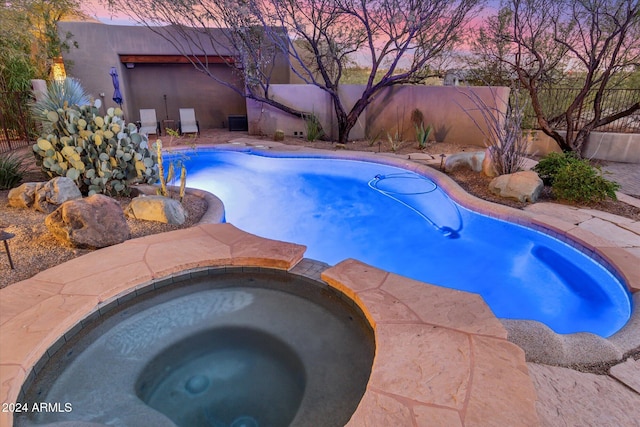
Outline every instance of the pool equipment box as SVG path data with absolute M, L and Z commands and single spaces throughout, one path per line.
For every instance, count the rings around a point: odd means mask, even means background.
M 228 118 L 228 123 L 229 131 L 248 131 L 248 121 L 246 115 L 229 115 Z

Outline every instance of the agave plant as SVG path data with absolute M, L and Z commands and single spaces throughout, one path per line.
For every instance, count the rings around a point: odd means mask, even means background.
M 45 129 L 43 129 L 45 133 L 49 133 L 51 129 L 46 128 L 51 125 L 47 117 L 48 113 L 52 111 L 55 112 L 66 107 L 86 105 L 90 103 L 90 98 L 80 83 L 80 82 L 72 78 L 67 78 L 62 81 L 54 81 L 49 84 L 46 92 L 43 98 L 30 104 L 31 109 L 34 116 L 38 121 L 42 121 Z
M 427 147 L 429 138 L 432 132 L 432 125 L 427 125 L 425 129 L 424 122 L 420 122 L 419 126 L 415 124 L 416 133 L 416 137 L 418 144 L 418 149 L 424 149 Z
M 17 154 L 14 152 L 0 154 L 0 190 L 9 189 L 13 188 L 19 184 L 27 169 L 25 165 L 27 158 L 27 154 Z

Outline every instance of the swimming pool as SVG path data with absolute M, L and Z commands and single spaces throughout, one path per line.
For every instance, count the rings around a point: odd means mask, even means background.
M 474 212 L 452 201 L 433 180 L 398 167 L 363 161 L 321 158 L 276 156 L 218 149 L 200 149 L 193 153 L 187 153 L 188 186 L 212 192 L 224 202 L 226 221 L 246 231 L 263 237 L 303 244 L 308 247 L 307 257 L 334 264 L 347 258 L 354 258 L 383 269 L 429 283 L 480 294 L 499 318 L 539 320 L 558 333 L 590 332 L 608 338 L 628 321 L 631 311 L 630 295 L 625 286 L 606 268 L 573 247 L 544 233 Z

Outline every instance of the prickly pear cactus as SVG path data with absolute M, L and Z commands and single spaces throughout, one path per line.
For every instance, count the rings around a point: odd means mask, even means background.
M 118 108 L 109 108 L 105 117 L 101 116 L 97 108 L 89 105 L 60 108 L 56 111 L 49 111 L 46 116 L 52 127 L 52 132 L 38 139 L 33 147 L 38 163 L 50 177 L 65 176 L 75 181 L 82 193 L 90 195 L 100 193 L 111 195 L 123 195 L 129 193 L 129 186 L 134 183 L 155 183 L 158 178 L 158 169 L 155 151 L 149 144 L 147 137 L 138 133 L 135 124 L 126 124 L 122 118 L 123 112 Z

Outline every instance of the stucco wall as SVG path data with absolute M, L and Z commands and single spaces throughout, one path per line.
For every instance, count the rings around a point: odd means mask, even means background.
M 319 88 L 311 85 L 297 84 L 271 86 L 270 91 L 272 98 L 293 108 L 315 114 L 326 131 L 330 130 L 334 119 L 329 96 Z M 306 134 L 304 121 L 281 111 L 269 105 L 247 99 L 247 113 L 250 133 L 260 135 L 273 135 L 276 130 L 283 130 L 286 135 L 301 137 Z
M 468 145 L 484 146 L 484 136 L 468 115 L 472 115 L 479 124 L 484 124 L 476 107 L 466 94 L 473 92 L 489 105 L 494 107 L 498 105 L 501 111 L 505 111 L 509 88 L 474 87 L 468 88 L 433 86 L 416 86 L 412 85 L 388 88 L 379 94 L 360 117 L 358 122 L 350 134 L 350 139 L 362 139 L 380 132 L 381 138 L 387 138 L 387 132 L 392 135 L 399 129 L 404 140 L 411 141 L 415 140 L 415 130 L 411 120 L 411 112 L 417 108 L 423 113 L 425 125 L 431 124 L 434 128 L 433 138 L 443 142 L 452 142 Z M 324 128 L 328 133 L 331 129 L 331 139 L 337 139 L 337 129 L 335 117 L 329 96 L 317 87 L 309 85 L 273 85 L 272 90 L 274 98 L 302 111 L 313 112 L 319 117 Z M 271 107 L 250 101 L 248 105 L 248 117 L 250 125 L 250 133 L 270 135 L 277 129 L 283 130 L 285 134 L 293 136 L 305 130 L 305 122 Z M 353 85 L 341 86 L 341 98 L 346 108 L 350 109 L 362 93 L 363 86 Z
M 408 85 L 392 87 L 383 92 L 367 109 L 366 124 L 370 134 L 376 134 L 381 130 L 385 138 L 387 133 L 394 135 L 397 130 L 404 140 L 415 140 L 415 128 L 411 121 L 411 114 L 414 109 L 418 109 L 423 113 L 425 126 L 430 124 L 433 128 L 432 139 L 441 142 L 450 142 L 467 145 L 485 146 L 485 138 L 471 118 L 472 116 L 479 125 L 485 126 L 477 107 L 468 96 L 473 92 L 492 109 L 498 106 L 499 110 L 504 113 L 508 100 L 509 88 L 473 87 L 419 86 Z

